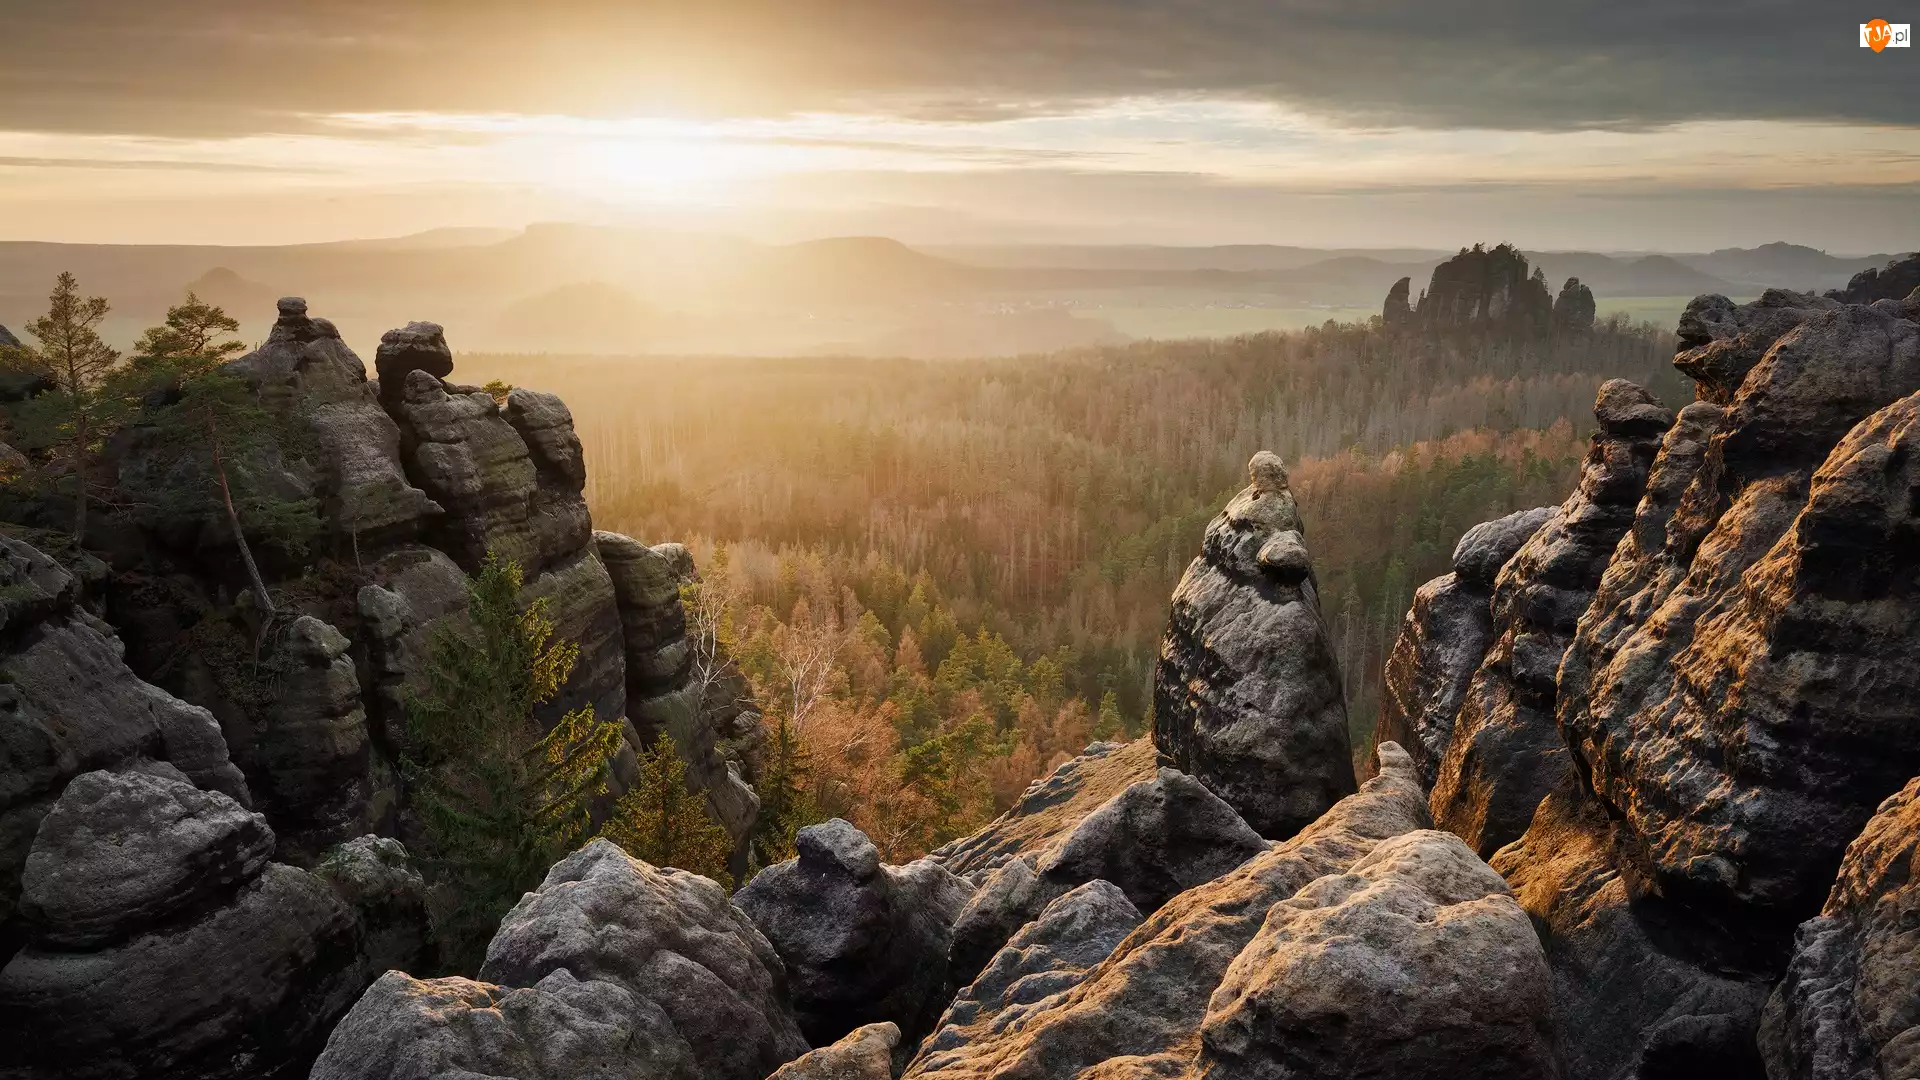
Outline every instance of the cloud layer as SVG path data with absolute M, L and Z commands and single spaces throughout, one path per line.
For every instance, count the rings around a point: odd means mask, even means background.
M 1858 49 L 1856 22 L 1873 14 L 1795 0 L 1576 0 L 1548 5 L 1517 0 L 970 0 L 580 0 L 530 4 L 485 0 L 333 0 L 278 6 L 227 0 L 11 0 L 4 27 L 7 63 L 0 70 L 0 130 L 217 135 L 303 131 L 314 116 L 346 112 L 416 111 L 623 114 L 658 108 L 769 116 L 816 110 L 946 118 L 1004 117 L 1137 96 L 1235 97 L 1283 103 L 1357 126 L 1549 130 L 1652 127 L 1699 119 L 1787 119 L 1920 126 L 1913 57 Z

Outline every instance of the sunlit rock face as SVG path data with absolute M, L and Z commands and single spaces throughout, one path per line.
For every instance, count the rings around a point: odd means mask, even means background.
M 1485 858 L 1524 832 L 1537 804 L 1570 767 L 1554 718 L 1557 673 L 1564 653 L 1617 544 L 1632 523 L 1660 442 L 1675 416 L 1644 389 L 1624 380 L 1610 380 L 1600 388 L 1593 413 L 1599 425 L 1582 466 L 1578 488 L 1500 569 L 1491 600 L 1492 642 L 1466 690 L 1433 787 L 1432 808 L 1437 825 L 1462 837 Z
M 1303 528 L 1280 457 L 1263 451 L 1250 461 L 1251 481 L 1208 526 L 1201 555 L 1189 567 L 1175 591 L 1155 679 L 1154 741 L 1167 763 L 1207 785 L 1263 836 L 1278 840 L 1294 834 L 1355 788 L 1342 683 L 1321 614 Z

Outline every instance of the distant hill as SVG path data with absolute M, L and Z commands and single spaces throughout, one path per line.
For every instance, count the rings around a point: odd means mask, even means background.
M 628 292 L 603 282 L 590 281 L 573 283 L 517 301 L 504 309 L 493 325 L 492 342 L 499 347 L 528 351 L 604 353 L 645 351 L 655 342 L 664 322 L 660 313 Z
M 1321 249 L 1275 245 L 1232 245 L 1197 247 L 1130 245 L 1101 246 L 1083 245 L 956 245 L 924 248 L 931 254 L 965 264 L 993 268 L 1180 271 L 1217 270 L 1240 272 L 1291 271 L 1346 257 L 1359 257 L 1378 262 L 1434 264 L 1451 255 L 1451 251 L 1419 249 Z
M 1705 254 L 1679 254 L 1675 259 L 1691 267 L 1733 282 L 1811 290 L 1840 287 L 1855 273 L 1886 263 L 1892 257 L 1885 253 L 1855 258 L 1836 257 L 1814 248 L 1782 242 L 1773 242 L 1750 249 L 1728 248 Z
M 183 287 L 182 294 L 190 292 L 205 302 L 222 308 L 231 314 L 252 316 L 261 315 L 273 308 L 281 293 L 273 287 L 243 277 L 231 269 L 222 266 L 211 269 Z

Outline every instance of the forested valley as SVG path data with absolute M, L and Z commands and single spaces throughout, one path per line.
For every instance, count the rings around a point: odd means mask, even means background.
M 766 714 L 761 731 L 735 749 L 756 775 L 775 835 L 832 814 L 856 821 L 894 861 L 973 830 L 1091 738 L 1130 738 L 1150 724 L 1151 676 L 1171 590 L 1196 552 L 1205 523 L 1244 482 L 1253 452 L 1272 448 L 1289 461 L 1346 687 L 1355 755 L 1364 754 L 1378 703 L 1381 664 L 1415 587 L 1444 570 L 1455 539 L 1472 524 L 1512 510 L 1560 501 L 1575 479 L 1599 382 L 1615 376 L 1638 380 L 1677 404 L 1681 396 L 1666 332 L 1613 317 L 1579 333 L 1516 333 L 1346 324 L 1221 340 L 1146 343 L 1038 357 L 961 361 L 584 357 L 462 354 L 462 375 L 551 390 L 570 403 L 588 458 L 588 495 L 596 524 L 650 541 L 686 541 L 704 573 L 695 606 Z

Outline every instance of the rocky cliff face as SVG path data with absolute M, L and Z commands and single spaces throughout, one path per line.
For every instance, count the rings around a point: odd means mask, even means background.
M 1920 254 L 1910 254 L 1905 257 L 1892 260 L 1883 268 L 1869 268 L 1854 275 L 1844 289 L 1828 291 L 1827 297 L 1849 304 L 1871 304 L 1881 300 L 1903 300 L 1920 287 Z
M 1155 681 L 1153 741 L 1168 762 L 1212 789 L 1264 837 L 1290 837 L 1354 788 L 1343 687 L 1320 612 L 1304 530 L 1279 456 L 1261 451 L 1249 464 L 1251 482 L 1207 527 L 1202 554 L 1189 567 L 1175 591 Z

